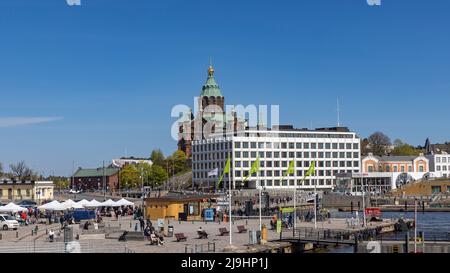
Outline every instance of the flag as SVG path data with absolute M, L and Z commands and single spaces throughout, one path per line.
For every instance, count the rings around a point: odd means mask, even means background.
M 295 162 L 293 159 L 290 163 L 288 168 L 286 172 L 285 171 L 281 180 L 282 181 L 283 181 L 285 177 L 291 174 L 294 174 L 295 171 L 294 166 Z
M 230 173 L 230 155 L 228 155 L 228 156 L 224 170 L 217 184 L 217 188 L 218 188 L 222 180 L 224 175 Z
M 208 177 L 217 176 L 218 176 L 218 168 L 216 168 L 208 172 Z
M 257 173 L 259 171 L 260 165 L 260 161 L 258 156 L 256 160 L 252 165 L 249 173 L 246 177 L 245 176 L 244 182 L 248 180 L 249 177 L 255 173 Z
M 315 169 L 315 162 L 313 162 L 315 161 L 311 162 L 311 164 L 308 170 L 305 174 L 303 178 L 303 182 L 306 178 L 307 177 L 312 175 L 313 173 L 314 175 Z

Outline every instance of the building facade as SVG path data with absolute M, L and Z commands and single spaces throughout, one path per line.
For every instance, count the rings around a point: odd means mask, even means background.
M 192 164 L 194 185 L 212 187 L 217 183 L 218 177 L 208 177 L 208 172 L 218 167 L 220 176 L 224 168 L 229 155 L 231 160 L 231 170 L 229 175 L 224 176 L 223 188 L 230 182 L 233 188 L 258 188 L 259 186 L 267 188 L 291 188 L 296 187 L 304 189 L 313 189 L 315 186 L 320 189 L 330 189 L 334 187 L 337 173 L 355 173 L 360 171 L 360 139 L 356 134 L 343 127 L 318 129 L 309 131 L 305 129 L 295 129 L 291 126 L 280 126 L 273 129 L 262 128 L 248 129 L 235 135 L 231 134 L 224 136 L 219 136 L 193 142 L 193 150 Z M 252 176 L 245 183 L 244 181 L 250 170 L 252 165 L 259 156 L 260 162 L 260 172 Z M 312 161 L 315 161 L 315 174 L 302 181 Z M 294 173 L 284 177 L 291 161 L 294 161 Z
M 373 172 L 401 173 L 426 173 L 430 171 L 429 166 L 429 161 L 422 153 L 418 156 L 374 156 L 371 152 L 367 156 L 362 159 L 362 172 L 370 173 Z
M 433 153 L 425 156 L 429 159 L 430 165 L 430 171 L 431 171 L 437 174 L 435 175 L 439 177 L 443 177 L 447 178 L 450 177 L 450 154 L 444 151 L 440 152 L 442 153 L 436 154 Z
M 52 181 L 23 181 L 7 179 L 2 179 L 0 182 L 0 201 L 5 203 L 10 202 L 17 202 L 23 200 L 31 200 L 37 202 L 39 205 L 43 201 L 53 200 L 54 185 Z
M 151 165 L 149 166 L 153 165 L 153 162 L 148 158 L 142 158 L 126 157 L 122 157 L 124 158 L 117 159 L 113 159 L 112 162 L 112 167 L 122 168 L 127 165 L 131 164 L 136 165 L 140 163 L 143 163 Z
M 84 169 L 80 168 L 74 173 L 71 179 L 71 188 L 74 189 L 86 191 L 104 190 L 113 192 L 119 189 L 119 176 L 120 168 L 108 167 L 106 168 L 88 169 Z

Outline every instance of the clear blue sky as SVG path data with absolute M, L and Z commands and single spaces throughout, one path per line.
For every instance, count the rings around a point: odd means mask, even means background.
M 64 0 L 31 1 L 23 0 L 3 0 L 0 4 L 0 161 L 5 165 L 21 160 L 45 175 L 53 174 L 70 175 L 74 159 L 76 167 L 98 167 L 105 160 L 123 156 L 126 149 L 129 156 L 148 156 L 153 148 L 161 147 L 167 155 L 176 149 L 176 142 L 170 138 L 170 128 L 175 119 L 170 116 L 171 108 L 177 104 L 193 105 L 193 97 L 198 95 L 205 80 L 209 57 L 213 58 L 217 79 L 228 104 L 280 104 L 281 123 L 304 127 L 334 126 L 336 122 L 336 96 L 340 101 L 342 123 L 364 137 L 377 130 L 415 145 L 423 144 L 427 136 L 435 143 L 450 140 L 449 104 L 450 96 L 450 0 L 383 0 L 380 7 L 369 7 L 365 0 L 338 1 L 334 0 L 166 0 L 162 1 L 134 0 L 81 0 L 82 6 L 69 7 Z

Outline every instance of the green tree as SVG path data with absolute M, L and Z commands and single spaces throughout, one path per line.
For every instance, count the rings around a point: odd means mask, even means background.
M 70 183 L 68 178 L 66 177 L 54 176 L 50 176 L 46 179 L 52 181 L 54 181 L 53 182 L 55 186 L 55 190 L 63 189 L 67 189 L 68 188 Z
M 398 147 L 403 145 L 404 144 L 406 143 L 403 143 L 403 141 L 397 138 L 398 139 L 395 139 L 393 144 L 394 144 L 395 147 Z
M 170 156 L 169 161 L 171 168 L 175 174 L 179 173 L 183 171 L 187 170 L 187 157 L 185 153 L 183 151 L 177 150 Z
M 150 183 L 153 187 L 156 187 L 161 185 L 168 179 L 168 175 L 166 170 L 162 167 L 158 165 L 152 165 L 150 174 L 148 178 Z
M 149 185 L 150 177 L 152 169 L 152 166 L 147 163 L 139 163 L 136 165 L 136 169 L 137 169 L 139 173 L 139 177 L 142 179 L 139 181 L 139 185 L 141 185 L 144 181 L 144 185 Z M 143 181 L 142 180 L 143 178 Z
M 400 145 L 395 147 L 391 153 L 391 155 L 402 156 L 416 156 L 420 154 L 420 151 L 415 148 L 412 146 L 406 143 Z
M 128 189 L 134 188 L 138 185 L 140 184 L 140 174 L 138 170 L 135 165 L 131 164 L 128 164 L 124 166 L 120 172 L 120 184 L 121 188 Z
M 154 165 L 158 165 L 159 166 L 164 167 L 164 163 L 165 159 L 163 152 L 159 149 L 155 149 L 157 150 L 153 150 L 151 153 L 150 159 L 151 159 Z

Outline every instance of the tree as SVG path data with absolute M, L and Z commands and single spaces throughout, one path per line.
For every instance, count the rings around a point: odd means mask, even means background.
M 149 185 L 150 178 L 152 166 L 147 163 L 138 163 L 136 166 L 137 171 L 139 172 L 139 176 L 141 180 L 139 181 L 139 185 L 141 185 L 144 181 L 144 185 Z M 143 178 L 143 181 L 142 180 Z
M 406 143 L 403 143 L 403 141 L 397 138 L 397 139 L 394 140 L 394 146 L 397 147 L 404 145 Z
M 395 147 L 391 153 L 391 155 L 402 156 L 416 156 L 420 154 L 420 150 L 418 150 L 412 146 L 406 143 L 400 145 Z
M 370 147 L 370 151 L 375 155 L 381 156 L 386 154 L 386 153 L 388 149 L 390 145 L 391 147 L 391 141 L 389 137 L 383 133 L 381 132 L 376 132 L 369 136 L 368 140 Z
M 138 170 L 135 165 L 131 164 L 128 164 L 124 166 L 120 172 L 120 184 L 121 188 L 129 189 L 135 187 L 139 184 L 140 180 L 140 174 Z
M 3 166 L 1 162 L 0 163 L 0 177 L 3 176 Z
M 12 173 L 12 176 L 18 178 L 16 179 L 22 180 L 24 179 L 33 180 L 40 176 L 39 175 L 27 166 L 24 161 L 21 161 L 15 164 L 10 164 L 10 168 Z
M 54 181 L 53 182 L 55 186 L 55 190 L 58 189 L 65 189 L 69 188 L 69 179 L 66 177 L 54 176 L 50 176 L 46 179 L 52 181 Z
M 176 174 L 186 170 L 187 168 L 186 161 L 187 163 L 187 157 L 185 153 L 183 151 L 177 150 L 169 157 L 169 164 L 174 173 Z
M 156 187 L 161 185 L 168 179 L 168 175 L 165 169 L 162 167 L 158 165 L 152 165 L 150 174 L 149 179 L 150 182 L 153 187 Z
M 164 167 L 164 162 L 165 158 L 163 153 L 160 149 L 156 149 L 151 152 L 150 160 L 151 159 L 154 165 L 158 165 L 159 166 Z

